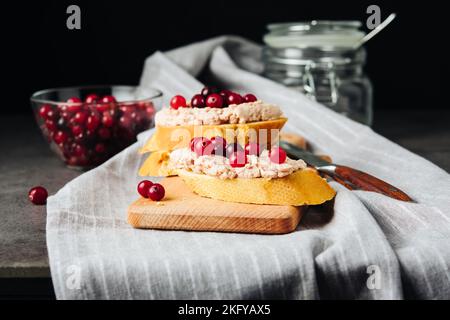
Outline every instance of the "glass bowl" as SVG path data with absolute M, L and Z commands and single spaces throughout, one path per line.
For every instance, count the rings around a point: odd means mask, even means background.
M 51 148 L 68 166 L 82 169 L 95 167 L 136 141 L 137 134 L 154 126 L 154 117 L 157 110 L 159 110 L 163 94 L 157 89 L 128 86 L 87 86 L 50 89 L 39 91 L 33 94 L 30 99 L 34 114 L 38 124 L 44 136 L 49 143 Z

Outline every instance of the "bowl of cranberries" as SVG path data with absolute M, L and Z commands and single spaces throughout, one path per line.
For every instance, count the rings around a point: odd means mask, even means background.
M 160 105 L 162 97 L 162 93 L 156 89 L 127 86 L 91 86 L 51 89 L 45 90 L 34 93 L 31 98 L 32 107 L 38 124 L 51 147 L 68 166 L 82 169 L 95 167 L 136 141 L 137 134 L 154 126 L 154 116 Z

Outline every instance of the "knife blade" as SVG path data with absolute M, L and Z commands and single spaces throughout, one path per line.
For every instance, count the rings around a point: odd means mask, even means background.
M 398 200 L 413 202 L 412 198 L 401 190 L 386 182 L 365 172 L 345 166 L 336 164 L 330 163 L 308 151 L 300 148 L 286 141 L 281 140 L 279 143 L 280 147 L 284 149 L 289 157 L 293 159 L 302 159 L 309 165 L 313 167 L 320 172 L 327 175 L 346 187 L 351 190 L 356 189 L 376 192 Z

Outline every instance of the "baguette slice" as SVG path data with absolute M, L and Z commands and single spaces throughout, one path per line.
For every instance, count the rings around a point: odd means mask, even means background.
M 225 201 L 242 203 L 259 204 L 284 205 L 302 206 L 303 205 L 318 205 L 332 199 L 336 193 L 328 184 L 325 179 L 318 175 L 317 171 L 311 168 L 307 168 L 295 172 L 285 177 L 273 179 L 260 178 L 246 179 L 242 178 L 230 179 L 221 179 L 207 175 L 199 174 L 184 170 L 177 170 L 178 174 L 192 191 L 201 196 Z

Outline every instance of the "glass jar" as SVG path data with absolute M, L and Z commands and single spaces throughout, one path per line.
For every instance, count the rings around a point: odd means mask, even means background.
M 308 22 L 273 24 L 268 25 L 269 33 L 264 36 L 265 47 L 263 51 L 264 75 L 269 78 L 304 93 L 309 97 L 355 120 L 368 125 L 372 125 L 372 84 L 362 70 L 366 60 L 366 52 L 363 47 L 355 49 L 355 45 L 365 34 L 360 29 L 361 23 L 357 21 L 312 21 Z

